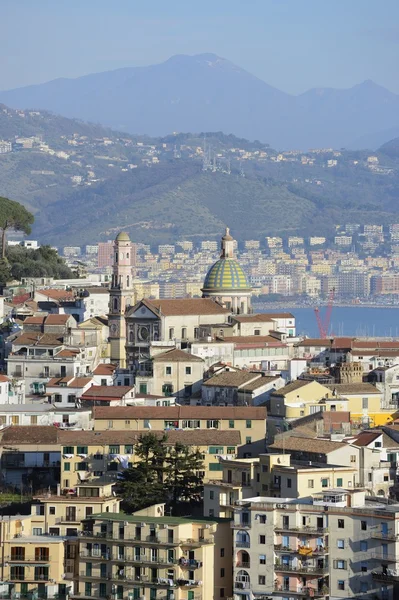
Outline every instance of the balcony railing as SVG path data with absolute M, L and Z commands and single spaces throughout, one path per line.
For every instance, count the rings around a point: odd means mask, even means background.
M 317 576 L 325 574 L 328 570 L 328 566 L 295 565 L 289 564 L 279 563 L 275 563 L 274 567 L 275 571 L 280 572 L 290 572 L 303 574 L 313 576 Z
M 236 567 L 239 568 L 250 568 L 250 562 L 246 561 L 237 561 L 236 563 Z
M 394 572 L 392 572 L 372 571 L 372 576 L 373 580 L 381 582 L 394 583 L 399 582 L 399 575 Z
M 251 583 L 247 581 L 235 581 L 234 584 L 234 589 L 241 590 L 250 590 L 251 588 Z
M 321 590 L 309 587 L 304 586 L 290 587 L 282 585 L 277 584 L 274 588 L 274 592 L 281 595 L 281 593 L 286 594 L 292 594 L 309 597 L 313 597 L 322 598 L 328 596 L 329 592 L 328 586 Z
M 238 522 L 231 521 L 230 526 L 231 524 L 231 528 L 236 529 L 250 529 L 251 527 L 251 523 L 246 522 L 242 522 L 236 523 Z
M 282 524 L 284 525 L 274 527 L 274 532 L 291 532 L 296 534 L 307 535 L 325 535 L 329 532 L 327 528 L 323 528 L 308 526 L 297 527 L 297 526 L 286 525 Z
M 235 542 L 236 549 L 237 548 L 249 548 L 250 546 L 250 541 L 239 540 Z
M 370 538 L 374 539 L 378 539 L 391 541 L 395 541 L 398 539 L 399 535 L 392 532 L 388 532 L 376 531 L 371 530 L 370 534 Z

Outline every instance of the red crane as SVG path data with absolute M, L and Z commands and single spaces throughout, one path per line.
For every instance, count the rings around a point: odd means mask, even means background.
M 319 308 L 317 306 L 314 310 L 316 317 L 317 322 L 319 331 L 319 335 L 321 339 L 326 339 L 328 335 L 328 332 L 330 324 L 333 305 L 335 292 L 335 288 L 331 288 L 328 299 L 327 308 L 324 320 L 323 321 L 321 317 Z

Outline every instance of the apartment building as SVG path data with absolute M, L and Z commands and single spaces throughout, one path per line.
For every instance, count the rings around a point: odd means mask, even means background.
M 177 406 L 155 407 L 117 406 L 113 407 L 97 406 L 93 409 L 94 425 L 94 431 L 103 431 L 109 429 L 130 430 L 134 431 L 141 430 L 163 431 L 176 429 L 191 430 L 202 430 L 235 431 L 239 432 L 243 444 L 248 444 L 265 438 L 266 428 L 266 410 L 264 407 L 188 406 L 175 405 Z
M 62 490 L 74 489 L 78 485 L 85 482 L 90 483 L 97 482 L 115 482 L 122 471 L 138 461 L 135 452 L 135 446 L 138 442 L 141 435 L 148 434 L 150 430 L 131 430 L 129 424 L 124 430 L 84 431 L 60 431 L 57 440 L 61 454 L 61 464 L 60 481 Z M 165 432 L 166 436 L 165 446 L 172 446 L 179 444 L 183 444 L 199 450 L 203 457 L 203 475 L 204 481 L 221 478 L 222 468 L 219 462 L 219 456 L 237 456 L 241 441 L 240 432 L 233 430 L 220 431 L 216 430 L 203 431 L 199 430 L 187 430 L 183 431 L 171 429 Z M 161 437 L 165 433 L 160 431 L 154 431 Z M 136 424 L 133 419 L 131 423 Z
M 209 599 L 222 600 L 232 595 L 232 574 L 231 569 L 232 531 L 229 520 L 206 518 L 193 519 L 165 516 L 164 505 L 160 504 L 130 515 L 109 513 L 102 513 L 85 520 L 83 533 L 79 538 L 79 564 L 74 596 L 78 597 L 106 599 L 112 594 L 118 599 L 130 598 L 134 600 L 192 600 Z
M 251 598 L 265 598 L 272 595 L 279 600 L 294 598 L 302 600 L 309 597 L 333 600 L 353 598 L 391 600 L 397 598 L 396 584 L 398 579 L 394 570 L 398 559 L 397 544 L 399 521 L 399 506 L 369 501 L 363 490 L 330 489 L 303 499 L 278 499 L 267 497 L 256 497 L 238 502 L 238 506 L 234 507 L 234 600 L 247 600 Z

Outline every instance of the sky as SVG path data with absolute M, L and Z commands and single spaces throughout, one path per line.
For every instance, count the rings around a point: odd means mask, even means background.
M 263 0 L 1 0 L 2 18 L 2 33 L 0 37 L 0 89 L 4 90 L 46 81 L 60 77 L 72 77 L 129 66 L 143 66 L 161 62 L 176 54 L 193 54 L 212 52 L 233 62 L 274 86 L 289 93 L 298 94 L 315 87 L 350 87 L 369 78 L 399 95 L 399 0 L 391 0 Z

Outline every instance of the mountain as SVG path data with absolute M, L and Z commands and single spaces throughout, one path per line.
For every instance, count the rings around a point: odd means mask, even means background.
M 394 159 L 399 159 L 399 136 L 395 138 L 384 144 L 379 148 L 379 152 L 388 157 Z
M 266 144 L 216 132 L 170 134 L 161 138 L 138 137 L 42 111 L 18 111 L 2 105 L 0 109 L 0 138 L 12 142 L 14 150 L 0 155 L 0 195 L 22 202 L 35 216 L 32 237 L 57 246 L 93 243 L 110 239 L 122 228 L 128 230 L 135 241 L 155 244 L 173 242 L 178 239 L 215 238 L 228 225 L 239 240 L 260 239 L 266 235 L 315 234 L 334 236 L 335 225 L 349 222 L 386 224 L 398 221 L 399 158 L 395 153 L 395 140 L 374 154 L 380 158 L 379 168 L 373 170 L 367 160 L 370 153 L 366 151 L 287 153 L 282 157 Z M 15 142 L 15 136 L 32 137 L 25 149 Z M 329 160 L 338 164 L 329 169 Z
M 73 79 L 58 79 L 42 84 L 1 92 L 0 101 L 13 107 L 46 109 L 66 116 L 100 123 L 118 130 L 134 133 L 143 133 L 154 136 L 165 135 L 173 131 L 222 131 L 250 139 L 259 139 L 278 148 L 342 147 L 363 136 L 399 126 L 399 97 L 369 80 L 346 90 L 314 89 L 298 96 L 287 94 L 275 88 L 230 62 L 213 54 L 202 54 L 197 56 L 177 55 L 160 64 L 144 67 L 133 67 L 89 75 Z

